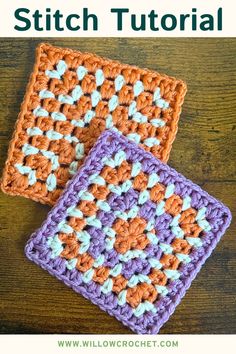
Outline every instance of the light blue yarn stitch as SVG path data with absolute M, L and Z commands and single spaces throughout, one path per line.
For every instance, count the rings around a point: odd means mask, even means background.
M 103 71 L 101 69 L 97 69 L 99 70 L 96 70 L 95 76 L 96 80 L 96 84 L 97 86 L 101 86 L 103 83 L 105 79 Z
M 136 101 L 132 101 L 130 105 L 129 104 L 128 115 L 130 116 L 134 116 L 136 114 L 137 110 L 137 105 Z
M 89 283 L 92 279 L 94 274 L 94 269 L 92 268 L 88 270 L 82 275 L 82 279 L 85 283 Z
M 46 180 L 46 185 L 49 192 L 50 190 L 50 192 L 56 189 L 57 183 L 56 176 L 52 173 L 50 174 L 49 174 Z
M 42 99 L 51 98 L 55 98 L 55 96 L 52 92 L 45 89 L 43 91 L 42 89 L 39 93 L 39 97 Z
M 87 73 L 88 73 L 87 69 L 83 66 L 79 66 L 76 71 L 77 72 L 77 76 L 79 80 L 82 80 Z
M 73 258 L 73 259 L 68 260 L 66 264 L 67 269 L 71 270 L 75 269 L 77 262 L 77 258 Z
M 121 307 L 122 306 L 126 304 L 126 300 L 127 290 L 122 290 L 118 295 L 118 303 Z
M 45 74 L 51 78 L 55 78 L 60 80 L 62 76 L 65 72 L 67 69 L 67 65 L 65 61 L 64 60 L 60 60 L 57 65 L 56 68 L 56 70 L 46 70 Z
M 97 105 L 101 99 L 101 94 L 96 90 L 94 90 L 91 95 L 91 99 L 92 107 L 96 107 Z
M 145 301 L 146 302 L 142 302 L 134 309 L 133 310 L 133 314 L 137 317 L 139 317 L 145 313 L 143 312 L 149 311 L 153 311 L 151 312 L 156 313 L 156 311 L 157 311 L 155 307 L 151 302 Z
M 113 287 L 113 282 L 111 278 L 108 278 L 103 284 L 100 288 L 101 289 L 101 293 L 102 292 L 105 294 L 107 294 L 111 292 Z
M 127 138 L 131 140 L 132 141 L 133 141 L 138 144 L 139 144 L 141 140 L 141 136 L 139 134 L 135 133 L 129 133 L 131 134 L 127 134 Z
M 33 110 L 33 115 L 36 117 L 48 117 L 49 115 L 48 111 L 45 111 L 47 110 L 43 108 L 39 106 L 37 107 Z
M 159 182 L 160 178 L 157 174 L 158 173 L 153 173 L 149 175 L 148 180 L 147 188 L 151 188 L 153 187 Z
M 125 83 L 125 80 L 123 75 L 118 75 L 115 79 L 115 90 L 116 92 L 121 90 Z
M 150 198 L 150 194 L 148 190 L 143 190 L 145 191 L 142 191 L 139 193 L 138 204 L 141 204 L 142 205 L 147 202 Z
M 137 80 L 133 87 L 134 95 L 135 97 L 139 96 L 144 90 L 144 87 L 142 82 L 138 80 L 138 82 Z
M 109 111 L 112 112 L 116 109 L 119 103 L 119 100 L 117 95 L 113 95 L 108 102 Z

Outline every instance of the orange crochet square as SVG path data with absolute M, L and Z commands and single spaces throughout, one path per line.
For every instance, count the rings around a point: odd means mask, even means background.
M 183 81 L 145 69 L 123 64 L 88 53 L 54 47 L 47 44 L 41 44 L 36 51 L 36 61 L 16 125 L 16 129 L 9 148 L 8 156 L 1 186 L 4 192 L 14 195 L 21 195 L 43 203 L 53 205 L 57 200 L 65 186 L 66 182 L 73 176 L 102 131 L 106 129 L 113 129 L 133 140 L 162 161 L 167 162 L 173 141 L 176 135 L 178 121 L 187 87 Z

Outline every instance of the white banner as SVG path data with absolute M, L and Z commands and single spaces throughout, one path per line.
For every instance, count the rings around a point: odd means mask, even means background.
M 191 354 L 208 353 L 221 354 L 225 352 L 228 354 L 235 353 L 236 335 L 159 335 L 153 336 L 121 335 L 70 335 L 2 335 L 0 338 L 0 343 L 1 353 L 8 354 L 22 353 L 27 354 L 40 354 L 45 353 L 49 354 L 68 353 L 81 353 L 85 354 L 90 353 L 105 354 L 118 353 L 141 354 L 158 353 L 163 354 L 167 353 L 172 354 Z
M 120 37 L 232 37 L 236 36 L 235 16 L 236 12 L 236 2 L 232 0 L 156 0 L 137 1 L 131 0 L 70 0 L 66 1 L 50 0 L 43 0 L 37 1 L 27 0 L 23 1 L 19 0 L 2 0 L 0 4 L 0 37 L 7 37 Z

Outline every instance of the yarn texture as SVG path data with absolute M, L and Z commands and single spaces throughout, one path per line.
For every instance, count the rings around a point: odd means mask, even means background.
M 173 312 L 205 261 L 210 255 L 231 221 L 231 215 L 229 209 L 193 183 L 143 149 L 122 135 L 110 130 L 103 132 L 75 176 L 68 184 L 58 202 L 51 211 L 40 229 L 33 234 L 27 244 L 25 250 L 28 258 L 61 280 L 75 291 L 81 294 L 139 334 L 156 334 Z
M 103 130 L 108 129 L 114 129 L 139 144 L 145 149 L 164 162 L 167 162 L 173 141 L 177 131 L 177 126 L 182 105 L 186 91 L 186 86 L 183 81 L 145 69 L 143 69 L 102 58 L 92 54 L 54 47 L 47 44 L 41 44 L 36 50 L 36 61 L 27 90 L 10 147 L 1 185 L 3 191 L 13 195 L 21 195 L 43 203 L 53 205 L 61 194 L 67 181 L 73 176 Z

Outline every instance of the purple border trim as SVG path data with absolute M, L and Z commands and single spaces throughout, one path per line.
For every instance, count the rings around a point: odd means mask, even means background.
M 134 331 L 140 334 L 157 334 L 160 328 L 170 317 L 190 286 L 192 281 L 195 277 L 206 260 L 210 255 L 231 222 L 231 214 L 228 208 L 204 191 L 198 186 L 168 166 L 156 159 L 150 154 L 123 136 L 118 134 L 113 131 L 105 131 L 99 138 L 97 142 L 88 155 L 83 165 L 73 179 L 69 181 L 63 193 L 56 204 L 49 213 L 46 220 L 38 230 L 32 234 L 26 245 L 25 250 L 26 256 L 31 260 L 47 271 L 61 280 L 75 291 L 91 301 L 105 311 L 119 320 Z M 169 286 L 169 294 L 156 302 L 157 314 L 147 312 L 138 318 L 131 314 L 129 305 L 114 307 L 117 302 L 116 298 L 113 294 L 107 295 L 102 294 L 100 297 L 95 297 L 97 287 L 94 281 L 87 284 L 82 283 L 81 276 L 77 270 L 70 271 L 66 269 L 64 260 L 59 257 L 52 259 L 50 257 L 50 251 L 45 246 L 47 237 L 54 231 L 58 224 L 66 214 L 67 208 L 78 201 L 77 193 L 82 189 L 86 188 L 88 184 L 88 180 L 87 176 L 101 170 L 103 156 L 111 156 L 113 152 L 116 152 L 123 148 L 131 161 L 140 161 L 145 172 L 157 172 L 160 177 L 160 181 L 164 184 L 169 184 L 174 182 L 176 187 L 176 193 L 183 197 L 191 192 L 192 203 L 199 208 L 203 206 L 207 206 L 207 218 L 213 229 L 204 236 L 203 245 L 191 254 L 192 262 L 187 265 L 181 265 L 181 277 Z

